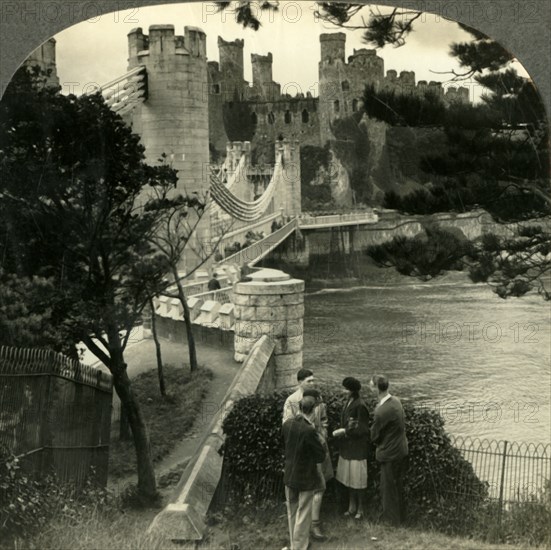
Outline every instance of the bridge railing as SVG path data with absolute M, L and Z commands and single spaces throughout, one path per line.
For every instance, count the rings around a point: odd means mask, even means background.
M 220 261 L 218 265 L 231 264 L 242 266 L 256 263 L 270 252 L 277 246 L 298 227 L 297 219 L 295 218 L 263 239 L 257 241 L 251 245 Z
M 221 289 L 202 293 L 193 295 L 194 298 L 200 298 L 206 301 L 208 300 L 217 302 L 221 304 L 232 303 L 232 287 L 230 286 Z
M 310 226 L 321 226 L 325 225 L 328 226 L 358 222 L 367 223 L 376 223 L 378 220 L 378 215 L 373 212 L 363 212 L 361 213 L 340 214 L 320 216 L 307 216 L 303 215 L 299 217 L 299 227 Z

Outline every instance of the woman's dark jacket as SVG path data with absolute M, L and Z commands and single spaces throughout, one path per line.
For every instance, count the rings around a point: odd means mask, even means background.
M 347 434 L 339 440 L 339 453 L 341 457 L 350 460 L 362 460 L 367 459 L 369 446 L 370 442 L 369 437 L 369 414 L 367 406 L 362 397 L 357 397 L 348 405 L 346 405 L 341 414 L 341 428 L 345 428 Z

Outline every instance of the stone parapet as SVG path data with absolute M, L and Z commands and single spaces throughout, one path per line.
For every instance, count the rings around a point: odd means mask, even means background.
M 221 477 L 223 458 L 220 451 L 225 439 L 222 428 L 223 422 L 237 400 L 260 391 L 273 391 L 274 376 L 272 371 L 273 343 L 265 336 L 255 343 L 223 399 L 196 454 L 192 457 L 179 482 L 168 505 L 155 517 L 148 529 L 148 533 L 162 533 L 165 537 L 174 541 L 201 541 L 206 528 L 205 518 L 213 496 Z

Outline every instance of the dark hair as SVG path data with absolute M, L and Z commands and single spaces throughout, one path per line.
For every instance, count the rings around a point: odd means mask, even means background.
M 343 387 L 344 387 L 351 392 L 354 397 L 355 397 L 359 396 L 359 392 L 361 388 L 361 384 L 360 381 L 353 377 L 347 377 L 343 379 L 342 383 Z
M 321 393 L 318 389 L 314 388 L 306 388 L 303 392 L 303 397 L 307 397 L 308 396 L 313 397 L 317 400 L 321 399 Z
M 389 384 L 389 382 L 387 378 L 383 375 L 374 375 L 372 378 L 372 382 L 378 389 L 378 390 L 382 392 L 388 390 Z
M 302 413 L 308 414 L 311 413 L 314 408 L 316 404 L 316 399 L 312 396 L 304 396 L 301 400 L 299 404 L 299 407 Z
M 301 368 L 297 373 L 297 381 L 300 382 L 305 379 L 311 376 L 313 376 L 313 372 L 309 369 Z

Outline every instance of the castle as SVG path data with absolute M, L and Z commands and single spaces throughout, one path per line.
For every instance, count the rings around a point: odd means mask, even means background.
M 395 90 L 400 93 L 421 93 L 430 88 L 448 102 L 469 102 L 469 89 L 449 87 L 445 91 L 439 82 L 416 81 L 414 72 L 384 71 L 384 61 L 372 49 L 358 49 L 345 60 L 346 35 L 340 32 L 320 34 L 319 91 L 317 98 L 310 93 L 293 95 L 282 94 L 281 85 L 272 79 L 272 55 L 251 54 L 253 82 L 249 84 L 244 77 L 244 40 L 227 41 L 218 37 L 219 61 L 207 61 L 206 36 L 202 29 L 186 26 L 183 35 L 176 35 L 174 25 L 151 25 L 147 35 L 139 27 L 128 32 L 128 72 L 144 66 L 147 73 L 147 101 L 133 103 L 122 116 L 141 137 L 149 162 L 156 162 L 164 152 L 179 175 L 179 181 L 188 191 L 203 190 L 208 186 L 208 168 L 213 152 L 219 159 L 226 156 L 228 138 L 223 113 L 237 105 L 245 106 L 255 128 L 251 149 L 263 148 L 273 151 L 278 142 L 285 141 L 321 147 L 334 139 L 331 129 L 331 121 L 349 116 L 361 110 L 365 86 L 371 84 L 378 90 Z M 59 84 L 55 66 L 55 40 L 51 39 L 29 56 L 28 62 L 52 69 L 51 84 Z
M 251 54 L 253 83 L 249 84 L 243 77 L 244 41 L 240 39 L 230 42 L 218 37 L 219 62 L 208 62 L 209 94 L 209 140 L 216 150 L 223 151 L 227 140 L 222 115 L 222 106 L 231 104 L 238 100 L 248 105 L 256 130 L 252 143 L 254 148 L 262 140 L 272 143 L 279 138 L 298 139 L 302 145 L 322 146 L 334 138 L 329 125 L 334 119 L 346 117 L 362 110 L 365 86 L 371 84 L 378 90 L 395 90 L 399 93 L 421 93 L 430 90 L 440 96 L 448 103 L 469 101 L 469 89 L 464 87 L 447 87 L 445 91 L 440 82 L 415 81 L 415 73 L 411 71 L 402 71 L 399 76 L 395 70 L 384 71 L 384 60 L 372 49 L 355 50 L 345 61 L 346 37 L 344 33 L 320 34 L 319 93 L 316 98 L 309 92 L 293 96 L 281 93 L 281 85 L 272 79 L 272 54 L 263 55 Z

